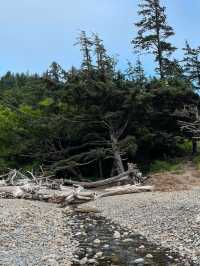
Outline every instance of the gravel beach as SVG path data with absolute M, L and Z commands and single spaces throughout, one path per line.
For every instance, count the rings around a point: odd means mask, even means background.
M 77 243 L 72 238 L 71 228 L 66 226 L 66 220 L 69 218 L 63 216 L 61 209 L 57 208 L 57 205 L 46 203 L 21 200 L 14 200 L 0 199 L 0 265 L 7 266 L 47 266 L 55 266 L 59 265 L 64 266 L 69 266 L 72 258 L 72 253 L 75 251 Z
M 0 199 L 0 265 L 7 266 L 25 266 L 29 265 L 46 266 L 70 266 L 79 249 L 79 230 L 80 236 L 85 234 L 79 221 L 66 213 L 55 204 L 33 201 Z M 186 255 L 194 260 L 195 264 L 188 264 L 184 263 L 183 265 L 200 265 L 200 188 L 187 191 L 171 192 L 155 192 L 134 194 L 110 197 L 99 199 L 91 204 L 102 211 L 102 215 L 131 232 L 141 234 L 154 244 L 169 248 L 173 251 L 178 252 L 183 256 Z M 83 219 L 87 226 L 88 221 Z M 89 244 L 86 243 L 87 249 Z M 114 230 L 121 230 L 115 228 Z
M 128 227 L 135 232 L 143 234 L 149 240 L 157 244 L 160 244 L 165 247 L 169 247 L 175 251 L 179 251 L 181 255 L 185 254 L 193 258 L 195 265 L 200 265 L 200 189 L 194 189 L 189 191 L 171 192 L 159 192 L 134 194 L 110 197 L 101 199 L 96 202 L 97 207 L 101 210 L 106 217 L 123 226 Z

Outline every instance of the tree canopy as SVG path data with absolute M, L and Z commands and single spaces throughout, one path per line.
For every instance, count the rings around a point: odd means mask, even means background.
M 80 68 L 63 69 L 57 62 L 53 62 L 43 74 L 14 74 L 9 72 L 0 78 L 0 172 L 10 167 L 37 170 L 42 165 L 45 170 L 53 173 L 58 177 L 64 177 L 82 179 L 96 179 L 119 174 L 125 170 L 128 162 L 135 162 L 148 168 L 150 162 L 156 159 L 177 156 L 181 154 L 180 144 L 188 138 L 180 129 L 179 124 L 180 117 L 187 121 L 188 117 L 183 115 L 186 106 L 194 106 L 198 113 L 199 105 L 199 95 L 196 91 L 199 85 L 199 49 L 192 48 L 186 42 L 185 55 L 183 60 L 172 59 L 169 57 L 176 48 L 166 40 L 174 34 L 172 27 L 168 26 L 166 12 L 159 0 L 143 0 L 139 7 L 139 14 L 142 20 L 135 25 L 139 28 L 138 35 L 133 41 L 134 47 L 153 53 L 157 62 L 160 76 L 150 77 L 146 76 L 140 56 L 135 63 L 129 62 L 126 71 L 119 70 L 117 66 L 117 60 L 108 53 L 101 38 L 96 34 L 89 36 L 83 30 L 77 40 L 82 56 L 82 63 Z

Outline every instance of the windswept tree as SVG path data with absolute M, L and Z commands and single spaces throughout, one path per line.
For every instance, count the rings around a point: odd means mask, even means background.
M 199 90 L 200 88 L 200 47 L 195 48 L 191 48 L 190 44 L 186 41 L 186 47 L 183 49 L 185 53 L 184 55 L 185 55 L 183 60 L 184 66 L 184 70 L 185 74 L 191 82 L 194 82 L 194 84 Z
M 142 18 L 139 22 L 135 24 L 138 28 L 138 34 L 136 38 L 132 42 L 136 50 L 141 51 L 145 51 L 154 55 L 155 57 L 155 61 L 158 62 L 158 67 L 157 69 L 162 80 L 165 76 L 164 70 L 166 61 L 165 58 L 170 56 L 176 49 L 169 41 L 167 41 L 169 37 L 173 36 L 174 34 L 173 28 L 167 24 L 166 8 L 160 5 L 160 0 L 142 0 L 142 4 L 139 4 L 139 8 L 138 15 Z
M 98 35 L 99 34 L 93 34 L 94 52 L 95 52 L 96 60 L 97 70 L 102 81 L 104 81 L 107 79 L 111 79 L 113 76 L 114 72 L 114 68 L 115 62 L 113 58 L 108 55 L 105 47 L 103 43 L 103 42 Z
M 83 58 L 82 63 L 82 68 L 86 73 L 86 75 L 90 78 L 93 67 L 92 60 L 92 51 L 93 43 L 92 39 L 87 36 L 85 31 L 81 31 L 81 33 L 76 44 L 74 45 L 80 45 L 80 49 L 82 53 Z

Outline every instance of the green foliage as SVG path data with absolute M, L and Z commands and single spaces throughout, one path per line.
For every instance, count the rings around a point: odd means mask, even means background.
M 179 162 L 173 161 L 165 161 L 157 160 L 153 162 L 150 166 L 150 172 L 153 173 L 170 172 L 179 172 L 181 169 L 181 164 Z
M 151 171 L 157 171 L 178 170 L 178 164 L 163 159 L 187 154 L 192 145 L 183 138 L 178 126 L 178 118 L 175 114 L 187 105 L 198 105 L 199 95 L 193 91 L 193 87 L 189 81 L 183 78 L 178 63 L 174 62 L 167 79 L 147 78 L 144 74 L 142 63 L 138 60 L 135 66 L 130 65 L 126 74 L 116 70 L 115 60 L 108 55 L 101 39 L 95 34 L 89 39 L 83 31 L 79 39 L 83 58 L 83 62 L 80 69 L 73 68 L 68 71 L 63 70 L 61 66 L 54 61 L 44 75 L 14 74 L 9 72 L 0 79 L 0 171 L 10 167 L 29 169 L 37 169 L 41 165 L 58 176 L 74 177 L 81 180 L 86 177 L 93 179 L 106 177 L 125 169 L 128 161 L 133 161 L 148 167 L 149 162 L 155 161 L 150 166 Z
M 167 24 L 167 18 L 165 12 L 166 8 L 161 5 L 160 0 L 145 0 L 139 4 L 139 8 L 138 15 L 142 18 L 139 22 L 134 24 L 138 27 L 138 33 L 136 37 L 132 42 L 135 49 L 145 51 L 154 55 L 155 59 L 158 63 L 158 67 L 157 69 L 162 80 L 165 76 L 165 72 L 169 67 L 169 57 L 176 49 L 168 40 L 168 38 L 174 35 L 173 28 Z
M 184 140 L 183 142 L 178 144 L 177 146 L 180 150 L 181 154 L 187 156 L 187 155 L 191 155 L 192 149 L 192 142 L 189 140 Z
M 199 154 L 197 155 L 193 158 L 193 161 L 199 171 L 200 169 L 200 155 Z

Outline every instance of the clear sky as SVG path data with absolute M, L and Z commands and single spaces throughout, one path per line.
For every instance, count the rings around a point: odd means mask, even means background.
M 68 68 L 72 65 L 79 66 L 80 62 L 80 53 L 78 47 L 73 47 L 77 36 L 80 30 L 86 30 L 88 33 L 95 32 L 99 33 L 105 44 L 110 54 L 119 54 L 119 66 L 124 69 L 127 59 L 134 62 L 135 57 L 132 52 L 130 42 L 136 33 L 136 29 L 133 24 L 138 20 L 137 13 L 137 5 L 141 0 L 16 0 L 1 0 L 0 31 L 0 73 L 2 74 L 9 70 L 13 72 L 43 72 L 53 60 L 61 64 L 64 68 Z M 169 24 L 175 28 L 176 35 L 173 39 L 174 44 L 179 48 L 183 47 L 186 39 L 193 45 L 200 45 L 200 0 L 161 0 L 167 8 Z M 153 64 L 150 57 L 145 57 L 143 60 L 147 74 L 152 72 Z M 181 54 L 180 50 L 177 55 Z

